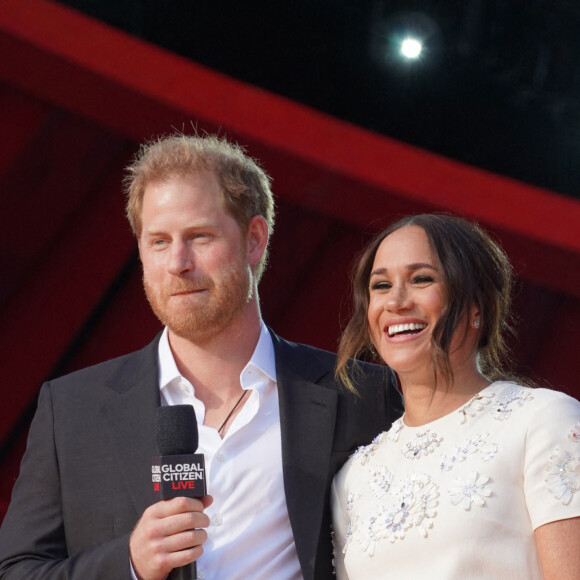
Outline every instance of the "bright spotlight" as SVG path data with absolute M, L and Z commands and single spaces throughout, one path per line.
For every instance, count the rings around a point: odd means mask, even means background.
M 408 59 L 413 60 L 418 59 L 421 54 L 423 46 L 421 42 L 417 38 L 408 37 L 403 40 L 401 44 L 400 51 L 401 55 Z

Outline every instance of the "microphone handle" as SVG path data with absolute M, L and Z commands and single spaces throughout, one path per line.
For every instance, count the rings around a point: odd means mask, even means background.
M 197 567 L 195 561 L 189 564 L 178 568 L 174 568 L 168 576 L 168 580 L 197 580 Z

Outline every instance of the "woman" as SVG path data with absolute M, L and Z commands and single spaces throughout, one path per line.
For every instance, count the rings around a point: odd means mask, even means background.
M 358 261 L 354 276 L 355 311 L 340 342 L 337 373 L 352 390 L 357 370 L 346 363 L 351 358 L 374 352 L 397 373 L 405 401 L 405 415 L 370 445 L 357 451 L 335 478 L 332 495 L 337 579 L 521 579 L 580 579 L 580 403 L 567 395 L 546 389 L 534 389 L 514 383 L 503 369 L 512 271 L 504 252 L 477 226 L 459 218 L 442 215 L 420 215 L 402 219 L 377 236 Z

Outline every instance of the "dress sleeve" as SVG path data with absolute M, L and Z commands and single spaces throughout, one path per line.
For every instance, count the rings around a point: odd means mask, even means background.
M 539 388 L 537 391 L 542 403 L 529 422 L 523 470 L 526 501 L 532 524 L 534 529 L 547 523 L 580 516 L 580 402 L 562 393 Z
M 333 532 L 334 562 L 336 577 L 339 580 L 348 580 L 348 576 L 345 569 L 343 549 L 347 539 L 347 531 L 350 521 L 350 517 L 346 509 L 346 502 L 344 480 L 344 476 L 343 472 L 339 472 L 334 479 L 331 490 L 331 503 L 333 523 Z

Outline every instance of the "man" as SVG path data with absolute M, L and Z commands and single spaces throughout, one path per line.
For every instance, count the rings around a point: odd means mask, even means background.
M 175 135 L 144 146 L 129 169 L 127 214 L 137 238 L 147 299 L 166 329 L 145 349 L 44 384 L 21 470 L 0 535 L 0 578 L 163 579 L 175 568 L 196 560 L 199 578 L 284 580 L 332 578 L 332 563 L 328 492 L 335 473 L 356 446 L 367 443 L 401 413 L 400 398 L 386 369 L 362 364 L 357 398 L 333 380 L 335 355 L 306 346 L 286 342 L 264 326 L 260 314 L 257 286 L 266 262 L 274 211 L 268 176 L 239 148 L 222 139 Z M 151 458 L 156 452 L 152 426 L 158 405 L 193 404 L 199 426 L 200 452 L 205 453 L 210 498 L 155 501 L 151 489 Z

